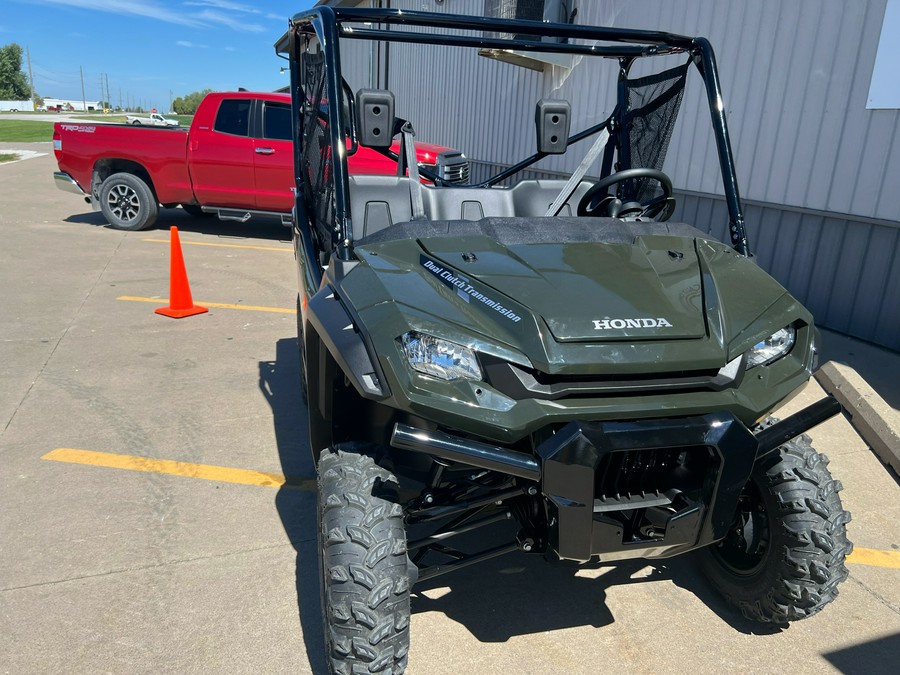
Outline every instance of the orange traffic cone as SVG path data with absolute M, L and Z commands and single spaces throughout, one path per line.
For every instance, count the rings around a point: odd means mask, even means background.
M 173 318 L 181 318 L 207 312 L 207 308 L 193 304 L 178 233 L 177 227 L 171 226 L 170 277 L 170 289 L 169 306 L 156 309 L 156 313 Z

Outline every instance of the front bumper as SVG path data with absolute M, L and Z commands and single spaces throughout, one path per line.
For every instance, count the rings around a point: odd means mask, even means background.
M 739 496 L 751 473 L 758 449 L 757 437 L 730 413 L 722 412 L 699 417 L 628 422 L 570 423 L 536 449 L 542 464 L 542 486 L 547 512 L 549 545 L 561 558 L 586 561 L 598 554 L 604 560 L 643 557 L 666 557 L 714 542 L 725 535 L 733 517 Z
M 392 447 L 428 454 L 446 461 L 477 467 L 515 477 L 530 494 L 540 494 L 545 514 L 547 544 L 560 558 L 585 561 L 597 556 L 604 560 L 668 557 L 723 539 L 732 523 L 738 500 L 758 459 L 841 411 L 841 405 L 830 396 L 755 434 L 727 410 L 699 416 L 629 421 L 569 422 L 529 454 L 444 433 L 395 424 L 391 440 Z

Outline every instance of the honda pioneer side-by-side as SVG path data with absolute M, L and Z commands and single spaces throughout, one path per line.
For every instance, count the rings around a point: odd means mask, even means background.
M 769 415 L 802 388 L 816 366 L 816 331 L 811 314 L 751 259 L 713 50 L 707 40 L 668 33 L 391 10 L 322 8 L 296 15 L 275 50 L 290 60 L 296 187 L 294 240 L 299 276 L 298 328 L 312 452 L 318 468 L 318 542 L 328 665 L 335 673 L 403 672 L 409 655 L 410 593 L 416 582 L 512 552 L 541 555 L 549 561 L 611 561 L 693 554 L 709 581 L 748 619 L 783 624 L 815 614 L 836 596 L 850 548 L 839 486 L 804 432 L 841 411 L 829 397 L 779 421 Z M 663 167 L 686 91 L 702 104 L 694 133 L 711 120 L 709 154 L 718 161 L 728 216 L 723 243 L 712 233 L 720 224 L 673 222 L 677 199 Z M 416 161 L 413 140 L 417 133 L 465 152 L 470 172 L 464 184 Z M 397 163 L 395 175 L 349 174 L 346 162 L 361 148 L 374 149 Z M 538 59 L 566 55 L 570 68 L 527 69 L 504 61 Z

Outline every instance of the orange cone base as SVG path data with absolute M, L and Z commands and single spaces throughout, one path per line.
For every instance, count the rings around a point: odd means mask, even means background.
M 155 313 L 173 318 L 182 318 L 204 313 L 208 312 L 208 308 L 197 305 L 193 305 L 192 307 L 185 309 L 174 309 L 170 307 L 156 308 Z

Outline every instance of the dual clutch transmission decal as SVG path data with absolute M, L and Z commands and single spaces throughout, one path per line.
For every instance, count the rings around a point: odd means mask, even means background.
M 452 289 L 456 289 L 457 295 L 467 303 L 473 299 L 481 303 L 515 323 L 521 322 L 521 317 L 511 310 L 506 308 L 496 301 L 475 289 L 468 278 L 435 262 L 425 255 L 420 255 L 420 262 L 422 266 L 438 279 L 442 283 Z

